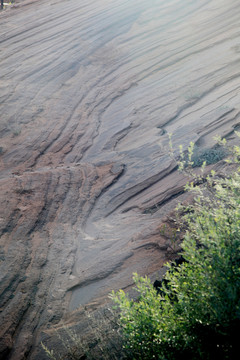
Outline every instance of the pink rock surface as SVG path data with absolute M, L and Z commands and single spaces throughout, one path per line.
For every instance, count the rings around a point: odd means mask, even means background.
M 51 334 L 50 326 L 62 327 L 65 323 L 80 321 L 80 305 L 98 306 L 105 302 L 110 289 L 129 288 L 132 283 L 132 273 L 151 274 L 161 268 L 168 256 L 169 244 L 159 231 L 160 224 L 179 201 L 188 197 L 182 193 L 186 179 L 176 171 L 176 166 L 169 156 L 168 134 L 173 133 L 172 140 L 175 150 L 182 143 L 184 151 L 192 140 L 201 148 L 213 147 L 215 135 L 225 136 L 230 142 L 234 140 L 234 131 L 240 128 L 239 66 L 240 62 L 239 0 L 204 0 L 198 1 L 166 0 L 86 0 L 22 2 L 0 14 L 0 168 L 0 234 L 0 310 L 0 351 L 2 359 L 40 359 L 39 342 L 44 334 Z

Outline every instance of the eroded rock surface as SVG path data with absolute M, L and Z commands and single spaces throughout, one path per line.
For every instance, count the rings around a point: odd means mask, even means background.
M 199 1 L 171 0 L 90 0 L 44 1 L 25 2 L 0 14 L 0 163 L 1 169 L 0 184 L 0 225 L 1 303 L 0 349 L 1 359 L 41 359 L 39 343 L 44 335 L 52 332 L 50 327 L 81 320 L 79 305 L 97 306 L 105 302 L 110 289 L 127 288 L 132 284 L 132 271 L 148 275 L 161 268 L 172 246 L 159 231 L 159 225 L 178 202 L 186 197 L 182 192 L 186 179 L 176 171 L 176 166 L 168 154 L 168 134 L 173 133 L 172 140 L 175 149 L 182 143 L 184 150 L 192 140 L 201 148 L 214 146 L 213 136 L 220 135 L 234 141 L 234 131 L 240 128 L 240 30 L 239 25 L 240 5 L 238 0 L 203 0 Z

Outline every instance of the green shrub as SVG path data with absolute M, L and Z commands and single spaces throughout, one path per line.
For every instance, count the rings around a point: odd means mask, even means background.
M 201 150 L 197 149 L 193 152 L 192 161 L 193 162 L 192 167 L 198 167 L 202 166 L 205 161 L 207 166 L 208 165 L 213 164 L 223 159 L 227 154 L 225 149 L 221 147 L 217 146 L 219 147 L 207 148 Z
M 186 207 L 179 207 L 182 217 L 182 222 L 188 228 L 182 246 L 182 255 L 188 261 L 176 268 L 170 267 L 166 275 L 168 287 L 164 287 L 162 295 L 158 295 L 148 279 L 134 275 L 134 279 L 139 296 L 138 301 L 134 302 L 121 290 L 116 293 L 112 292 L 112 298 L 120 309 L 120 325 L 125 346 L 129 359 L 199 359 L 238 359 L 235 352 L 238 348 L 238 335 L 240 331 L 240 168 L 230 175 L 219 179 L 213 172 L 206 178 L 201 186 L 193 185 L 200 182 L 193 182 L 187 185 L 187 190 L 194 191 L 196 195 L 194 204 Z M 234 160 L 238 161 L 240 153 L 240 148 L 236 146 L 233 150 Z M 189 158 L 192 163 L 193 145 L 189 146 Z

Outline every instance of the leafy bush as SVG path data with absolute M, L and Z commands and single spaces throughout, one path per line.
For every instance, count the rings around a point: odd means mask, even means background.
M 182 255 L 188 261 L 175 268 L 169 266 L 166 276 L 169 285 L 158 295 L 148 279 L 134 275 L 134 279 L 139 296 L 138 301 L 134 302 L 121 290 L 116 293 L 112 292 L 112 298 L 120 309 L 120 325 L 125 346 L 129 359 L 196 359 L 237 359 L 238 337 L 240 330 L 240 168 L 230 175 L 220 178 L 213 173 L 203 180 L 201 186 L 194 185 L 200 181 L 193 182 L 187 185 L 187 190 L 194 191 L 196 195 L 194 204 L 186 207 L 179 207 L 182 217 L 183 224 L 188 227 L 182 246 Z M 238 161 L 240 153 L 240 148 L 236 146 L 233 150 L 234 161 Z M 189 160 L 192 164 L 193 145 L 189 149 Z

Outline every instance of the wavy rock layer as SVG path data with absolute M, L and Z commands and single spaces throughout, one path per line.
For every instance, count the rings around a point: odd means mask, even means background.
M 218 134 L 234 140 L 234 131 L 240 128 L 240 30 L 239 25 L 240 5 L 238 0 L 204 0 L 198 1 L 168 0 L 92 0 L 46 1 L 26 2 L 0 14 L 1 29 L 0 40 L 0 160 L 1 172 L 0 241 L 1 281 L 0 285 L 1 335 L 0 352 L 3 359 L 40 359 L 39 342 L 51 326 L 77 322 L 80 305 L 98 306 L 104 302 L 110 289 L 130 287 L 132 272 L 151 274 L 162 266 L 172 246 L 159 231 L 159 224 L 180 199 L 185 181 L 184 177 L 176 172 L 176 166 L 168 155 L 168 134 L 173 133 L 172 141 L 176 150 L 181 143 L 185 150 L 191 140 L 201 148 L 214 146 L 213 136 Z

